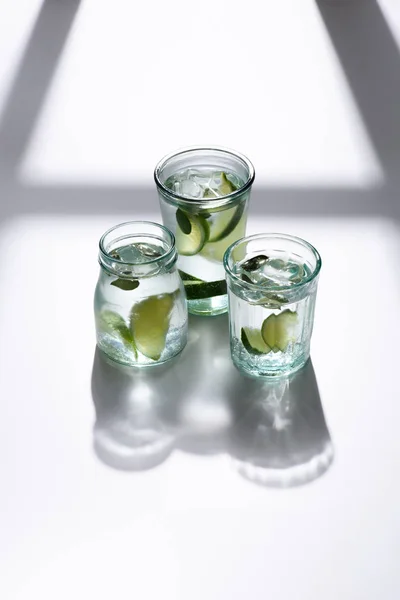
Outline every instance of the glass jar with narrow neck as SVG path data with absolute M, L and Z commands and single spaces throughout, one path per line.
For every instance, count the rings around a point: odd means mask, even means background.
M 226 281 L 222 261 L 225 250 L 234 242 L 245 235 L 248 205 L 252 184 L 254 180 L 254 167 L 247 158 L 235 152 L 222 148 L 197 147 L 184 149 L 163 158 L 155 167 L 155 179 L 158 191 L 163 222 L 175 235 L 178 254 L 178 267 L 185 286 L 188 302 L 189 313 L 201 315 L 216 315 L 227 311 Z
M 186 344 L 187 336 L 187 307 L 184 288 L 176 267 L 177 255 L 173 234 L 164 226 L 149 222 L 128 222 L 116 226 L 106 232 L 100 239 L 99 248 L 100 273 L 95 293 L 94 305 L 97 340 L 98 347 L 110 358 L 125 365 L 142 367 L 163 363 L 178 354 Z

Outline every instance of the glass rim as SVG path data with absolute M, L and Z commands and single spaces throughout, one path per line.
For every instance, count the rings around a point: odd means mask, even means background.
M 134 266 L 137 265 L 147 265 L 169 257 L 174 252 L 176 252 L 175 245 L 175 236 L 168 228 L 161 224 L 151 221 L 139 220 L 141 221 L 127 221 L 116 225 L 110 228 L 104 233 L 102 235 L 99 241 L 99 249 L 101 256 L 107 260 L 111 260 L 117 264 Z M 138 262 L 126 261 L 115 258 L 108 253 L 105 248 L 104 243 L 106 236 L 122 227 L 131 225 L 147 225 L 154 226 L 166 233 L 169 238 L 168 246 L 164 253 L 156 257 L 144 261 Z M 145 231 L 142 235 L 146 235 Z M 148 235 L 152 235 L 149 232 Z
M 296 290 L 300 289 L 314 280 L 319 274 L 322 264 L 322 260 L 320 254 L 314 246 L 302 238 L 288 234 L 278 233 L 259 233 L 243 237 L 236 241 L 228 247 L 224 254 L 223 263 L 225 271 L 231 278 L 244 286 L 254 290 L 266 292 L 286 292 L 290 290 Z M 264 238 L 287 240 L 297 242 L 311 251 L 316 259 L 316 264 L 311 274 L 299 282 L 290 285 L 280 286 L 276 285 L 267 287 L 260 284 L 252 283 L 244 281 L 241 277 L 233 272 L 228 263 L 229 258 L 235 248 L 241 244 L 241 243 Z
M 206 204 L 211 208 L 216 208 L 230 203 L 241 195 L 250 188 L 254 181 L 255 177 L 255 170 L 253 165 L 249 159 L 244 155 L 231 149 L 220 146 L 187 146 L 165 155 L 156 165 L 154 172 L 154 177 L 156 185 L 160 189 L 166 194 L 181 204 L 187 204 L 191 206 L 196 206 L 205 204 L 204 198 L 198 199 L 191 199 L 186 196 L 178 194 L 163 184 L 160 179 L 159 175 L 163 167 L 173 158 L 191 152 L 200 151 L 221 152 L 232 156 L 240 160 L 244 163 L 248 170 L 249 175 L 242 187 L 222 197 L 215 200 L 206 199 Z

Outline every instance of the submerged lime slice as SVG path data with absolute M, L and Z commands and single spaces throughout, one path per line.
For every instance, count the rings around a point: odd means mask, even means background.
M 149 297 L 134 305 L 131 311 L 130 321 L 132 334 L 137 347 L 143 355 L 153 360 L 159 360 L 164 349 L 166 341 L 175 294 L 161 294 L 161 295 Z
M 179 272 L 184 284 L 186 295 L 188 300 L 194 300 L 205 299 L 226 294 L 227 292 L 227 287 L 226 280 L 219 280 L 210 282 L 199 279 L 180 270 Z
M 241 218 L 236 224 L 233 230 L 222 238 L 217 241 L 211 242 L 207 242 L 201 251 L 201 255 L 216 262 L 222 262 L 226 249 L 233 243 L 245 235 L 246 223 L 246 214 L 242 214 Z
M 286 310 L 278 315 L 273 314 L 263 321 L 261 331 L 262 337 L 266 344 L 276 352 L 280 350 L 284 352 L 287 348 L 290 342 L 296 341 L 297 313 L 289 310 Z
M 249 353 L 254 354 L 265 354 L 270 353 L 271 349 L 265 342 L 263 338 L 260 330 L 246 327 L 241 328 L 241 340 L 244 346 Z
M 110 310 L 104 310 L 96 316 L 96 323 L 97 329 L 103 333 L 107 333 L 118 338 L 127 345 L 134 353 L 137 357 L 137 353 L 133 338 L 130 330 L 122 316 Z
M 176 246 L 178 253 L 187 256 L 195 255 L 203 248 L 209 237 L 209 226 L 206 220 L 203 216 L 185 213 L 180 209 L 178 209 L 176 215 L 177 225 L 175 237 L 176 237 Z
M 209 242 L 216 242 L 225 238 L 234 230 L 240 221 L 245 207 L 245 202 L 242 202 L 235 207 L 214 213 L 210 226 Z
M 275 348 L 276 330 L 276 323 L 277 317 L 275 314 L 271 314 L 268 318 L 265 319 L 262 325 L 261 330 L 261 334 L 264 341 L 270 348 Z

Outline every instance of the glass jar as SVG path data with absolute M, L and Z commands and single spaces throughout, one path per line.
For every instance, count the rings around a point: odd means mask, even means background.
M 184 282 L 188 301 L 189 313 L 203 315 L 216 315 L 227 311 L 226 281 L 222 262 L 225 251 L 232 243 L 245 235 L 248 203 L 255 175 L 253 166 L 247 158 L 235 152 L 221 148 L 196 147 L 181 150 L 162 159 L 155 168 L 155 179 L 158 191 L 163 222 L 175 234 L 177 251 L 179 255 L 178 263 L 179 271 Z
M 181 352 L 187 342 L 187 306 L 183 284 L 176 267 L 177 255 L 173 234 L 166 228 L 155 223 L 142 221 L 119 224 L 106 232 L 101 238 L 99 244 L 100 273 L 95 293 L 94 306 L 97 340 L 98 347 L 114 361 L 127 365 L 140 367 L 163 363 Z

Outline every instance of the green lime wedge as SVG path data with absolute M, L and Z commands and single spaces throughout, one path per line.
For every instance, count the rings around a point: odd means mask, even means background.
M 244 346 L 249 353 L 257 355 L 270 353 L 271 349 L 265 342 L 261 334 L 261 330 L 244 327 L 241 330 L 241 340 Z
M 280 351 L 284 352 L 286 350 L 289 343 L 296 341 L 297 313 L 289 310 L 286 310 L 278 315 L 273 314 L 263 321 L 261 332 L 263 340 L 272 348 L 274 352 Z
M 271 314 L 268 318 L 265 319 L 262 325 L 261 330 L 261 334 L 264 341 L 272 350 L 275 346 L 276 330 L 276 323 L 277 317 L 275 314 Z
M 180 209 L 178 209 L 176 215 L 177 225 L 175 237 L 176 237 L 176 246 L 178 253 L 187 256 L 195 255 L 203 248 L 209 237 L 209 226 L 205 218 L 199 215 L 196 215 L 185 213 Z
M 217 296 L 226 294 L 227 290 L 226 286 L 226 282 L 221 280 L 222 281 L 210 282 L 195 282 L 189 283 L 185 285 L 185 289 L 186 295 L 188 300 L 194 300 L 205 299 Z
M 183 281 L 187 298 L 189 300 L 193 300 L 204 299 L 227 294 L 227 287 L 226 280 L 220 280 L 209 282 L 204 281 L 184 272 L 179 269 L 180 276 Z
M 203 283 L 203 280 L 200 279 L 181 270 L 178 270 L 181 278 L 184 283 L 188 281 L 194 282 L 198 282 Z
M 185 282 L 185 290 L 188 300 L 194 300 L 210 298 L 226 294 L 227 292 L 227 285 L 225 280 L 218 280 L 220 281 L 208 282 Z
M 151 296 L 133 306 L 131 312 L 130 320 L 132 335 L 135 341 L 137 347 L 143 355 L 155 361 L 159 360 L 164 349 L 166 341 L 175 294 L 163 294 L 156 296 Z
M 129 349 L 133 351 L 137 358 L 137 352 L 131 332 L 122 316 L 110 310 L 105 310 L 96 315 L 96 324 L 98 331 L 114 336 L 118 338 L 129 347 Z
M 285 310 L 278 315 L 276 319 L 275 336 L 275 345 L 283 352 L 285 351 L 290 342 L 295 342 L 297 337 L 296 332 L 298 320 L 298 316 L 296 312 L 293 312 L 289 310 Z

